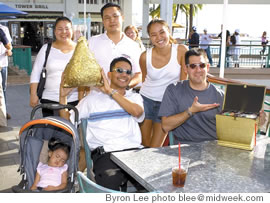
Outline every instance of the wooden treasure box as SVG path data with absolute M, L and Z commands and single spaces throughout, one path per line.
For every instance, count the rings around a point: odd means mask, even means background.
M 263 105 L 266 88 L 263 86 L 248 85 L 228 84 L 226 90 L 223 105 L 223 109 L 221 114 L 216 115 L 216 127 L 218 142 L 219 145 L 230 147 L 243 149 L 248 150 L 252 150 L 255 144 L 256 140 L 256 135 L 259 118 L 259 113 Z

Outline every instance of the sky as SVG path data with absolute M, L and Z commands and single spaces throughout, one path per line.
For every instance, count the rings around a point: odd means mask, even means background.
M 263 31 L 267 31 L 270 37 L 270 4 L 268 5 L 228 5 L 228 9 L 227 16 L 228 16 L 227 23 L 227 28 L 232 34 L 236 29 L 240 29 L 240 33 L 245 33 L 252 37 L 260 37 Z M 220 32 L 222 22 L 223 10 L 223 5 L 205 5 L 202 11 L 200 11 L 197 17 L 193 23 L 198 27 L 198 32 L 202 32 L 204 28 L 208 28 L 208 33 L 215 33 Z
M 228 4 L 227 17 L 228 15 L 227 23 L 228 29 L 232 34 L 236 29 L 240 29 L 240 32 L 247 34 L 252 38 L 257 38 L 261 36 L 263 31 L 267 31 L 269 38 L 270 34 L 270 4 L 266 5 L 255 5 L 257 4 L 249 5 L 236 5 Z M 205 4 L 203 8 L 196 16 L 193 23 L 197 28 L 199 33 L 202 33 L 204 28 L 208 28 L 208 33 L 212 33 L 217 34 L 220 32 L 221 28 L 223 12 L 223 5 L 215 4 Z M 136 24 L 141 24 L 142 6 L 138 1 L 132 1 L 135 2 L 133 12 L 137 22 Z M 185 25 L 184 13 L 178 17 L 178 23 Z

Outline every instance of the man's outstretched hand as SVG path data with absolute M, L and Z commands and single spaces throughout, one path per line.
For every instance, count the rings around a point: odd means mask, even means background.
M 189 111 L 192 111 L 190 112 L 195 113 L 209 110 L 210 109 L 216 108 L 217 107 L 221 105 L 216 103 L 210 104 L 202 104 L 198 102 L 198 98 L 197 95 L 194 99 L 194 100 L 191 107 L 190 106 Z

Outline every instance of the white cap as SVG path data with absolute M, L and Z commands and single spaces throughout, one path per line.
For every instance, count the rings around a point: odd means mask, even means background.
M 203 31 L 207 31 L 207 28 L 204 28 Z
M 240 33 L 240 30 L 238 29 L 235 30 L 236 33 Z

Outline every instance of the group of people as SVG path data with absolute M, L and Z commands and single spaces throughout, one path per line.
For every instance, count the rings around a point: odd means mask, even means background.
M 8 70 L 8 56 L 12 56 L 12 40 L 9 31 L 7 27 L 1 24 L 0 25 L 0 73 L 1 71 L 0 78 L 0 126 L 4 126 L 8 125 L 6 119 L 10 119 L 11 118 L 9 114 L 7 113 L 6 102 L 7 102 L 6 95 L 7 82 Z
M 88 120 L 86 140 L 91 151 L 91 156 L 93 163 L 93 170 L 97 184 L 116 190 L 124 190 L 127 181 L 135 182 L 131 177 L 110 159 L 111 152 L 133 149 L 140 149 L 144 147 L 161 147 L 169 131 L 173 131 L 175 139 L 183 143 L 216 140 L 216 126 L 215 115 L 221 111 L 224 93 L 207 81 L 207 74 L 210 67 L 206 53 L 203 49 L 195 48 L 188 50 L 188 46 L 176 44 L 170 33 L 169 26 L 164 20 L 154 19 L 148 24 L 147 29 L 153 47 L 144 51 L 136 33 L 136 29 L 129 27 L 125 30 L 126 34 L 122 31 L 123 14 L 119 5 L 110 2 L 102 7 L 101 12 L 102 20 L 106 33 L 91 37 L 89 41 L 89 48 L 102 68 L 101 74 L 103 79 L 103 86 L 92 88 L 86 93 L 80 94 L 81 88 L 63 88 L 63 77 L 62 73 L 73 53 L 76 45 L 72 40 L 72 23 L 67 17 L 61 17 L 56 21 L 54 31 L 56 39 L 53 43 L 46 67 L 48 75 L 41 103 L 56 102 L 62 104 L 72 103 L 79 110 L 79 120 L 84 118 Z M 30 104 L 33 108 L 39 102 L 36 92 L 40 74 L 45 58 L 45 52 L 47 45 L 46 43 L 38 53 L 31 76 L 31 91 Z M 74 111 L 60 110 L 60 116 L 72 121 L 74 117 Z M 142 83 L 139 94 L 130 89 Z M 54 112 L 43 112 L 43 115 L 54 115 Z M 39 184 L 35 181 L 34 189 Z
M 232 61 L 234 67 L 239 68 L 239 64 L 240 52 L 241 47 L 239 46 L 241 42 L 240 37 L 240 30 L 236 29 L 234 33 L 231 36 L 230 33 L 227 29 L 226 34 L 226 52 L 225 67 L 230 67 L 230 61 Z M 207 54 L 208 59 L 211 66 L 213 65 L 213 61 L 210 49 L 210 44 L 214 38 L 215 39 L 222 38 L 222 30 L 221 33 L 216 37 L 215 37 L 207 33 L 207 28 L 203 28 L 203 34 L 199 35 L 197 32 L 197 27 L 193 26 L 190 33 L 189 40 L 189 48 L 199 47 L 200 45 L 200 48 L 204 49 Z M 220 45 L 219 57 L 219 61 L 217 67 L 220 67 L 221 47 Z M 223 28 L 223 26 L 221 26 L 221 31 Z

